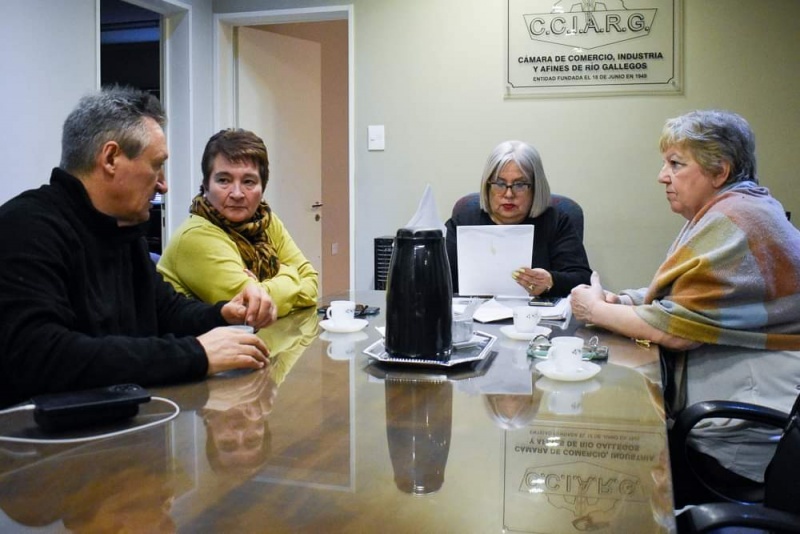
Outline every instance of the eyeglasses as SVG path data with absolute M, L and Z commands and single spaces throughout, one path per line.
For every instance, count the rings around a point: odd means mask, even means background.
M 527 192 L 532 188 L 533 184 L 529 182 L 516 182 L 509 184 L 503 181 L 489 181 L 490 190 L 494 193 L 501 194 L 505 194 L 508 189 L 511 189 L 514 194 L 519 194 Z

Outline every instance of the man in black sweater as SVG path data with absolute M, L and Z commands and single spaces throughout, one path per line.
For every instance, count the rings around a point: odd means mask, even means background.
M 157 273 L 149 255 L 145 238 L 150 202 L 156 193 L 167 193 L 163 167 L 168 156 L 163 127 L 166 118 L 158 101 L 147 93 L 132 89 L 115 87 L 84 97 L 64 123 L 61 164 L 52 171 L 50 184 L 23 193 L 0 207 L 0 407 L 16 403 L 41 393 L 81 389 L 128 382 L 149 385 L 198 379 L 217 372 L 241 368 L 262 368 L 268 364 L 268 349 L 256 335 L 222 326 L 245 323 L 258 329 L 276 321 L 276 308 L 267 294 L 255 282 L 230 301 L 209 305 L 180 296 Z

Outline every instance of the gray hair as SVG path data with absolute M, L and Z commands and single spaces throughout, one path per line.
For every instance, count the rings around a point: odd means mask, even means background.
M 487 160 L 483 173 L 481 183 L 480 206 L 483 211 L 491 215 L 491 205 L 489 201 L 489 180 L 495 180 L 506 164 L 511 161 L 515 162 L 527 180 L 533 184 L 533 201 L 529 215 L 532 219 L 537 217 L 549 207 L 551 200 L 549 184 L 545 173 L 540 155 L 536 149 L 522 141 L 510 140 L 501 143 L 494 148 Z
M 88 174 L 94 167 L 97 154 L 108 141 L 116 141 L 127 158 L 135 158 L 141 153 L 150 141 L 147 125 L 143 119 L 148 116 L 163 127 L 166 122 L 166 116 L 158 100 L 152 94 L 130 87 L 113 86 L 105 88 L 100 92 L 83 97 L 64 122 L 62 134 L 62 153 L 60 167 L 73 174 Z
M 703 170 L 709 175 L 716 176 L 722 171 L 722 163 L 727 162 L 730 166 L 730 174 L 725 183 L 729 184 L 744 181 L 758 182 L 756 170 L 755 136 L 748 122 L 738 114 L 722 110 L 696 110 L 668 120 L 665 124 L 659 142 L 661 153 L 672 147 L 686 147 Z

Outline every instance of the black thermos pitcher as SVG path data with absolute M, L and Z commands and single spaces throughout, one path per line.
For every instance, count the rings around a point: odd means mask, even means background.
M 387 278 L 385 348 L 392 357 L 445 361 L 449 359 L 452 349 L 452 285 L 444 238 L 440 229 L 418 229 L 400 228 L 396 235 Z

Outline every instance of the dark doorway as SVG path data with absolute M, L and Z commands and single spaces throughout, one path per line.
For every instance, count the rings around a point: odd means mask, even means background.
M 160 99 L 161 94 L 161 50 L 160 33 L 161 15 L 121 0 L 101 0 L 101 56 L 100 77 L 102 86 L 117 84 L 135 87 L 149 92 Z M 151 204 L 150 224 L 147 237 L 150 251 L 159 255 L 162 250 L 163 220 L 163 200 L 158 194 Z
M 160 15 L 156 13 L 121 0 L 101 0 L 101 82 L 102 86 L 114 84 L 130 85 L 150 92 L 160 97 Z

